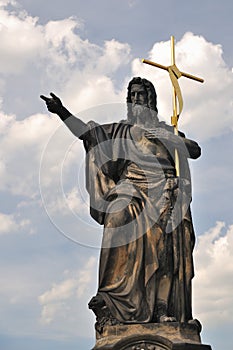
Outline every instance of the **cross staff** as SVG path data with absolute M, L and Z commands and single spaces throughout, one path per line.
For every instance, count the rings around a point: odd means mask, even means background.
M 177 67 L 175 63 L 175 41 L 174 36 L 171 36 L 171 66 L 165 66 L 142 58 L 142 62 L 168 71 L 172 83 L 173 95 L 173 115 L 171 118 L 171 123 L 174 128 L 174 134 L 178 136 L 178 120 L 183 108 L 183 101 L 181 91 L 178 83 L 178 79 L 182 76 L 203 83 L 204 81 L 203 79 L 187 73 L 183 72 L 180 71 Z M 176 148 L 175 151 L 175 159 L 176 175 L 178 176 L 180 175 L 179 166 L 179 161 L 178 152 Z M 178 99 L 179 111 L 180 112 L 177 112 L 177 101 Z

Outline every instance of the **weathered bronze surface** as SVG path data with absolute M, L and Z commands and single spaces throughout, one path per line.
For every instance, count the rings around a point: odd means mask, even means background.
M 97 222 L 104 226 L 102 246 L 99 265 L 99 281 L 97 294 L 90 300 L 89 307 L 95 312 L 97 320 L 96 325 L 97 339 L 104 338 L 107 328 L 118 329 L 122 326 L 160 324 L 188 324 L 200 333 L 200 322 L 193 320 L 191 300 L 191 282 L 194 275 L 192 254 L 195 240 L 190 208 L 191 196 L 191 185 L 188 158 L 196 159 L 201 155 L 200 148 L 196 142 L 188 139 L 180 132 L 175 136 L 171 127 L 157 119 L 156 93 L 153 85 L 145 79 L 135 78 L 129 83 L 127 96 L 128 112 L 127 119 L 110 124 L 99 125 L 95 122 L 85 123 L 71 114 L 62 104 L 59 98 L 52 94 L 50 98 L 41 96 L 46 102 L 49 111 L 57 113 L 73 133 L 83 141 L 86 152 L 86 181 L 90 199 L 90 213 Z M 129 344 L 122 347 L 96 347 L 100 349 L 176 349 L 171 345 L 165 346 L 141 341 L 138 345 Z M 180 177 L 176 176 L 174 157 L 175 150 L 179 152 L 180 168 Z

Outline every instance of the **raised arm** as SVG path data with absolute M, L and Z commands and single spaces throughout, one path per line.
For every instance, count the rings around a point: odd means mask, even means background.
M 83 121 L 76 117 L 71 114 L 63 105 L 60 99 L 55 94 L 51 93 L 50 94 L 51 97 L 47 97 L 43 95 L 39 97 L 44 100 L 46 103 L 47 109 L 52 113 L 57 114 L 75 136 L 78 137 L 82 136 L 88 129 L 87 125 Z

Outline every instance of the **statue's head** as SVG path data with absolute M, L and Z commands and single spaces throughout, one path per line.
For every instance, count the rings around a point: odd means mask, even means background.
M 140 112 L 140 109 L 145 108 L 157 119 L 157 97 L 155 89 L 152 83 L 146 79 L 138 77 L 134 77 L 129 83 L 128 88 L 127 100 L 128 110 L 128 121 L 134 123 L 134 118 L 135 120 L 136 113 Z

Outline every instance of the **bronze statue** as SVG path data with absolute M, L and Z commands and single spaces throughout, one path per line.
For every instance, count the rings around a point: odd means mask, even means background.
M 195 239 L 190 209 L 191 195 L 191 183 L 187 158 L 197 159 L 201 153 L 200 148 L 196 142 L 188 139 L 180 131 L 178 136 L 173 134 L 172 127 L 158 120 L 156 92 L 152 83 L 137 76 L 129 82 L 127 99 L 128 111 L 127 119 L 110 124 L 100 125 L 93 121 L 86 124 L 68 111 L 57 96 L 51 93 L 51 97 L 41 96 L 50 112 L 58 114 L 74 135 L 83 141 L 87 155 L 86 159 L 87 165 L 86 181 L 90 199 L 90 212 L 93 218 L 104 227 L 103 238 L 99 266 L 99 282 L 97 294 L 90 302 L 89 306 L 97 316 L 96 328 L 100 333 L 104 325 L 162 322 L 192 322 L 191 289 L 191 281 L 194 276 L 192 254 Z M 174 149 L 178 150 L 180 161 L 180 178 L 175 177 Z

